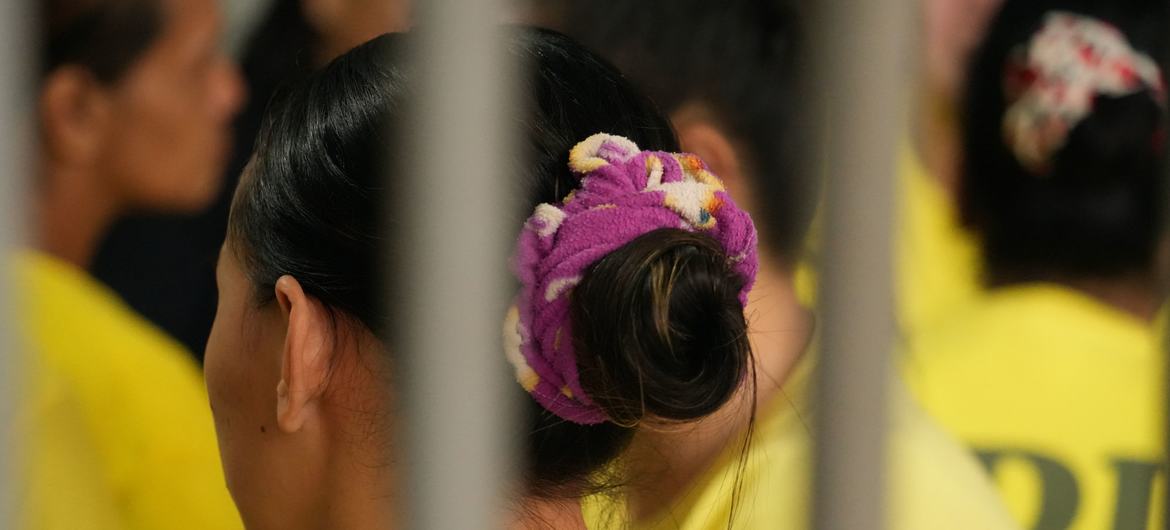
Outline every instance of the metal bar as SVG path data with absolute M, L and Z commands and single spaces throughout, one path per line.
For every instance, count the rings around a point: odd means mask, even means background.
M 891 236 L 897 144 L 905 122 L 904 103 L 910 63 L 907 58 L 912 2 L 892 0 L 839 0 L 822 3 L 813 18 L 815 86 L 820 88 L 816 109 L 827 112 L 828 134 L 827 158 L 818 168 L 827 171 L 823 279 L 822 342 L 817 395 L 817 450 L 813 520 L 817 530 L 849 530 L 880 529 L 886 527 L 886 467 L 887 383 L 890 370 L 889 355 L 893 344 Z
M 1164 409 L 1162 413 L 1164 445 L 1164 451 L 1160 459 L 1162 464 L 1160 472 L 1162 479 L 1162 500 L 1160 506 L 1155 500 L 1152 509 L 1158 512 L 1153 514 L 1152 521 L 1161 521 L 1160 526 L 1165 530 L 1170 530 L 1170 478 L 1167 474 L 1166 464 L 1170 458 L 1170 393 L 1164 384 L 1163 388 L 1162 405 Z M 1162 335 L 1161 344 L 1163 355 L 1170 355 L 1170 333 L 1160 330 Z M 1160 62 L 1163 69 L 1167 68 L 1167 61 L 1170 61 L 1170 48 L 1164 50 Z M 1164 377 L 1163 381 L 1170 381 L 1170 363 L 1163 363 Z M 1163 161 L 1164 178 L 1170 177 L 1170 162 Z M 1170 231 L 1170 219 L 1163 219 L 1163 230 Z M 1170 189 L 1166 189 L 1163 200 L 1170 204 Z M 1170 297 L 1163 302 L 1163 307 L 1170 307 Z M 1170 18 L 1164 21 L 1165 26 L 1170 28 Z M 1170 47 L 1170 41 L 1163 44 Z M 1164 117 L 1164 127 L 1166 118 Z
M 503 508 L 514 455 L 509 441 L 514 430 L 511 384 L 502 354 L 501 338 L 509 243 L 506 202 L 512 146 L 510 131 L 511 81 L 516 79 L 505 48 L 504 31 L 497 23 L 505 10 L 504 0 L 434 0 L 417 5 L 418 39 L 414 56 L 420 83 L 415 122 L 408 140 L 407 200 L 395 199 L 406 210 L 394 213 L 409 249 L 398 261 L 405 268 L 397 282 L 404 304 L 398 314 L 403 350 L 403 395 L 408 505 L 405 521 L 408 528 L 444 530 L 500 527 L 505 523 Z
M 0 258 L 7 259 L 16 248 L 25 241 L 25 219 L 22 199 L 27 196 L 25 181 L 31 170 L 30 158 L 33 147 L 31 140 L 32 99 L 31 82 L 33 50 L 31 28 L 39 26 L 29 23 L 33 16 L 32 3 L 24 0 L 10 0 L 0 3 Z M 18 434 L 11 429 L 15 423 L 17 406 L 26 378 L 21 353 L 17 348 L 13 287 L 10 274 L 1 274 L 0 279 L 0 352 L 4 352 L 0 357 L 0 508 L 0 527 L 14 527 L 18 513 L 16 464 L 20 462 Z

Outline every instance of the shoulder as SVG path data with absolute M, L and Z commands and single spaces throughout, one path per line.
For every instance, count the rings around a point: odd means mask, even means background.
M 22 327 L 26 339 L 44 361 L 52 363 L 63 373 L 70 374 L 77 365 L 98 373 L 116 373 L 127 369 L 137 375 L 148 374 L 172 384 L 202 386 L 197 366 L 193 359 L 183 347 L 130 308 L 111 290 L 75 266 L 42 254 L 26 252 L 16 256 L 10 261 L 11 273 L 16 281 Z
M 913 401 L 898 381 L 894 381 L 890 394 L 891 433 L 889 441 L 891 509 L 889 514 L 891 527 L 911 530 L 940 528 L 992 530 L 1017 528 L 1004 506 L 989 477 L 980 466 L 974 455 L 937 425 Z

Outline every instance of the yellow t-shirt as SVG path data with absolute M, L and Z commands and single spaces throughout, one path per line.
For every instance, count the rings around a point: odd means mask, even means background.
M 897 319 L 903 335 L 909 335 L 979 291 L 979 255 L 975 238 L 959 225 L 956 208 L 946 191 L 928 172 L 907 139 L 900 149 L 897 176 L 894 246 L 894 276 Z M 806 306 L 815 308 L 818 288 L 819 242 L 824 209 L 819 206 L 810 231 L 804 255 L 800 259 L 794 275 L 799 300 Z
M 1152 326 L 1071 289 L 1045 283 L 994 289 L 955 309 L 943 323 L 925 331 L 908 344 L 907 379 L 928 411 L 978 452 L 985 465 L 992 468 L 1012 514 L 1028 527 L 1084 530 L 1161 528 L 1161 468 L 1164 462 L 1164 363 Z
M 810 431 L 813 412 L 808 389 L 814 365 L 812 359 L 801 361 L 784 386 L 784 393 L 761 410 L 756 435 L 746 457 L 746 464 L 740 473 L 740 452 L 737 447 L 727 451 L 690 490 L 662 515 L 637 528 L 652 530 L 706 530 L 727 529 L 734 508 L 734 528 L 755 529 L 804 529 L 810 527 L 813 445 Z M 939 429 L 916 406 L 896 381 L 891 388 L 891 428 L 889 434 L 889 528 L 900 530 L 995 530 L 1016 528 L 987 478 L 971 455 Z M 590 498 L 582 505 L 588 527 L 593 529 L 613 528 L 615 506 L 604 499 Z M 737 476 L 742 487 L 735 496 Z
M 173 529 L 233 529 L 243 527 L 226 490 L 206 394 L 198 368 L 183 348 L 130 310 L 112 293 L 81 270 L 43 254 L 25 253 L 14 258 L 21 323 L 31 350 L 31 399 L 21 404 L 18 413 L 25 431 L 20 442 L 28 460 L 22 515 L 25 529 L 36 530 L 62 528 Z
M 955 206 L 939 182 L 930 175 L 908 142 L 901 149 L 898 174 L 898 202 L 895 241 L 895 286 L 897 319 L 904 335 L 911 336 L 918 330 L 929 327 L 937 318 L 979 291 L 979 252 L 973 237 L 960 227 Z
M 14 461 L 18 462 L 17 505 L 25 507 L 15 520 L 5 522 L 21 529 L 40 530 L 103 530 L 123 527 L 115 508 L 115 500 L 109 488 L 104 487 L 101 469 L 93 455 L 93 443 L 83 424 L 83 418 L 78 400 L 69 387 L 64 376 L 36 362 L 37 357 L 22 354 L 19 370 L 21 386 L 18 390 L 19 407 L 14 430 L 20 437 L 16 440 Z

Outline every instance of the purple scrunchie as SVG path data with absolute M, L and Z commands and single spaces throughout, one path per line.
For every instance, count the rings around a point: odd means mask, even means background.
M 745 280 L 738 299 L 745 306 L 758 269 L 757 234 L 749 215 L 735 205 L 721 183 L 695 155 L 642 151 L 627 138 L 596 133 L 573 148 L 569 158 L 570 169 L 581 178 L 581 186 L 558 206 L 539 204 L 521 232 L 512 266 L 522 285 L 516 304 L 505 319 L 504 339 L 506 355 L 515 368 L 518 381 L 546 409 L 567 421 L 588 425 L 608 421 L 605 412 L 581 389 L 572 339 L 569 296 L 588 268 L 610 253 L 653 230 L 673 228 L 709 234 L 720 243 L 734 271 Z

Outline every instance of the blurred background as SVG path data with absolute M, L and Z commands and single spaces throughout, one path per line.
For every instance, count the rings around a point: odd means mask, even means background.
M 941 0 L 798 3 L 779 0 L 542 0 L 482 2 L 383 0 L 42 0 L 3 9 L 3 149 L 7 264 L 4 384 L 3 528 L 618 528 L 1167 529 L 1165 299 L 1170 261 L 1166 152 L 1170 2 L 1151 0 Z M 571 338 L 580 369 L 552 394 L 589 394 L 608 418 L 600 426 L 576 423 L 529 398 L 531 361 L 500 355 L 500 322 L 519 289 L 505 267 L 535 205 L 565 207 L 581 184 L 569 171 L 569 148 L 596 132 L 626 135 L 646 150 L 694 153 L 720 179 L 719 197 L 751 215 L 760 245 L 750 293 L 723 306 L 677 295 L 654 326 L 639 320 Z M 355 330 L 353 352 L 391 352 L 352 366 L 311 346 L 337 337 L 321 330 Z M 598 296 L 572 317 L 621 312 L 626 296 Z M 505 348 L 537 332 L 507 320 Z M 656 285 L 645 279 L 627 297 L 638 301 Z

